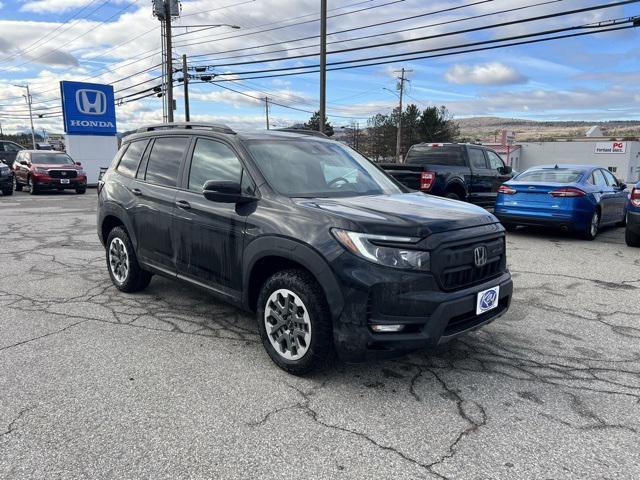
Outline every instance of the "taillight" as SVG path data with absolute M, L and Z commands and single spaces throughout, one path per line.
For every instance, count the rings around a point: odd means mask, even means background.
M 640 189 L 636 188 L 634 188 L 630 196 L 631 204 L 636 207 L 640 207 Z
M 580 189 L 571 187 L 566 187 L 568 188 L 563 188 L 549 192 L 550 195 L 554 197 L 581 197 L 586 195 L 586 193 Z
M 422 171 L 420 179 L 420 191 L 430 191 L 433 186 L 435 182 L 436 176 L 436 172 Z
M 513 188 L 506 185 L 501 185 L 498 190 L 498 193 L 509 195 L 513 195 L 517 193 L 517 191 Z

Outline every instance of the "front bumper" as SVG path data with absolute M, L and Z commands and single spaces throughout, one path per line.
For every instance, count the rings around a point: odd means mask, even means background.
M 481 283 L 459 290 L 449 292 L 441 290 L 432 274 L 407 272 L 373 265 L 350 256 L 344 258 L 340 269 L 334 267 L 334 272 L 340 272 L 337 276 L 343 287 L 345 306 L 339 318 L 334 319 L 334 342 L 339 356 L 346 362 L 362 362 L 370 358 L 393 356 L 409 351 L 438 345 L 488 324 L 505 313 L 510 305 L 513 289 L 511 277 L 508 271 Z M 477 293 L 499 285 L 500 289 L 498 308 L 476 316 Z M 404 325 L 404 331 L 397 333 L 376 333 L 370 328 L 374 325 Z
M 32 178 L 33 183 L 40 189 L 67 189 L 86 188 L 87 184 L 87 180 L 86 176 L 75 177 L 75 178 L 64 179 L 54 178 L 46 176 L 34 176 Z M 62 183 L 65 180 L 69 181 L 67 182 Z

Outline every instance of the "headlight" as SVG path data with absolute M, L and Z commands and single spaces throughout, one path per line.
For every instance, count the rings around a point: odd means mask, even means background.
M 35 169 L 35 173 L 42 174 L 48 174 L 48 169 L 43 168 L 39 167 L 36 167 Z
M 349 251 L 371 262 L 394 268 L 430 271 L 430 256 L 428 252 L 412 248 L 419 239 L 407 237 L 398 237 L 375 235 L 353 232 L 337 229 L 332 229 L 333 236 Z M 403 248 L 397 244 L 407 244 L 407 248 Z

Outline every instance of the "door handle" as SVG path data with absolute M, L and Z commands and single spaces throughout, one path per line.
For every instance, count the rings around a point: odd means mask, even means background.
M 175 202 L 175 205 L 179 208 L 186 210 L 190 209 L 191 207 L 190 203 L 184 200 L 179 200 Z
M 136 188 L 132 188 L 131 190 L 130 188 L 131 193 L 132 193 L 137 196 L 138 196 L 142 195 L 142 191 L 140 189 Z

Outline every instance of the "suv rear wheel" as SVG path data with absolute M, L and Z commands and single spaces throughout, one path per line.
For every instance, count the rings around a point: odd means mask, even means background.
M 109 274 L 113 283 L 119 290 L 129 293 L 140 291 L 146 288 L 150 282 L 152 275 L 140 267 L 131 241 L 128 234 L 124 228 L 120 227 L 116 227 L 111 230 L 108 236 L 106 244 L 106 258 Z
M 331 320 L 327 304 L 320 286 L 311 275 L 301 270 L 284 270 L 273 275 L 263 285 L 258 300 L 257 319 L 262 342 L 270 357 L 280 368 L 294 375 L 302 375 L 324 366 L 331 357 L 333 346 Z

